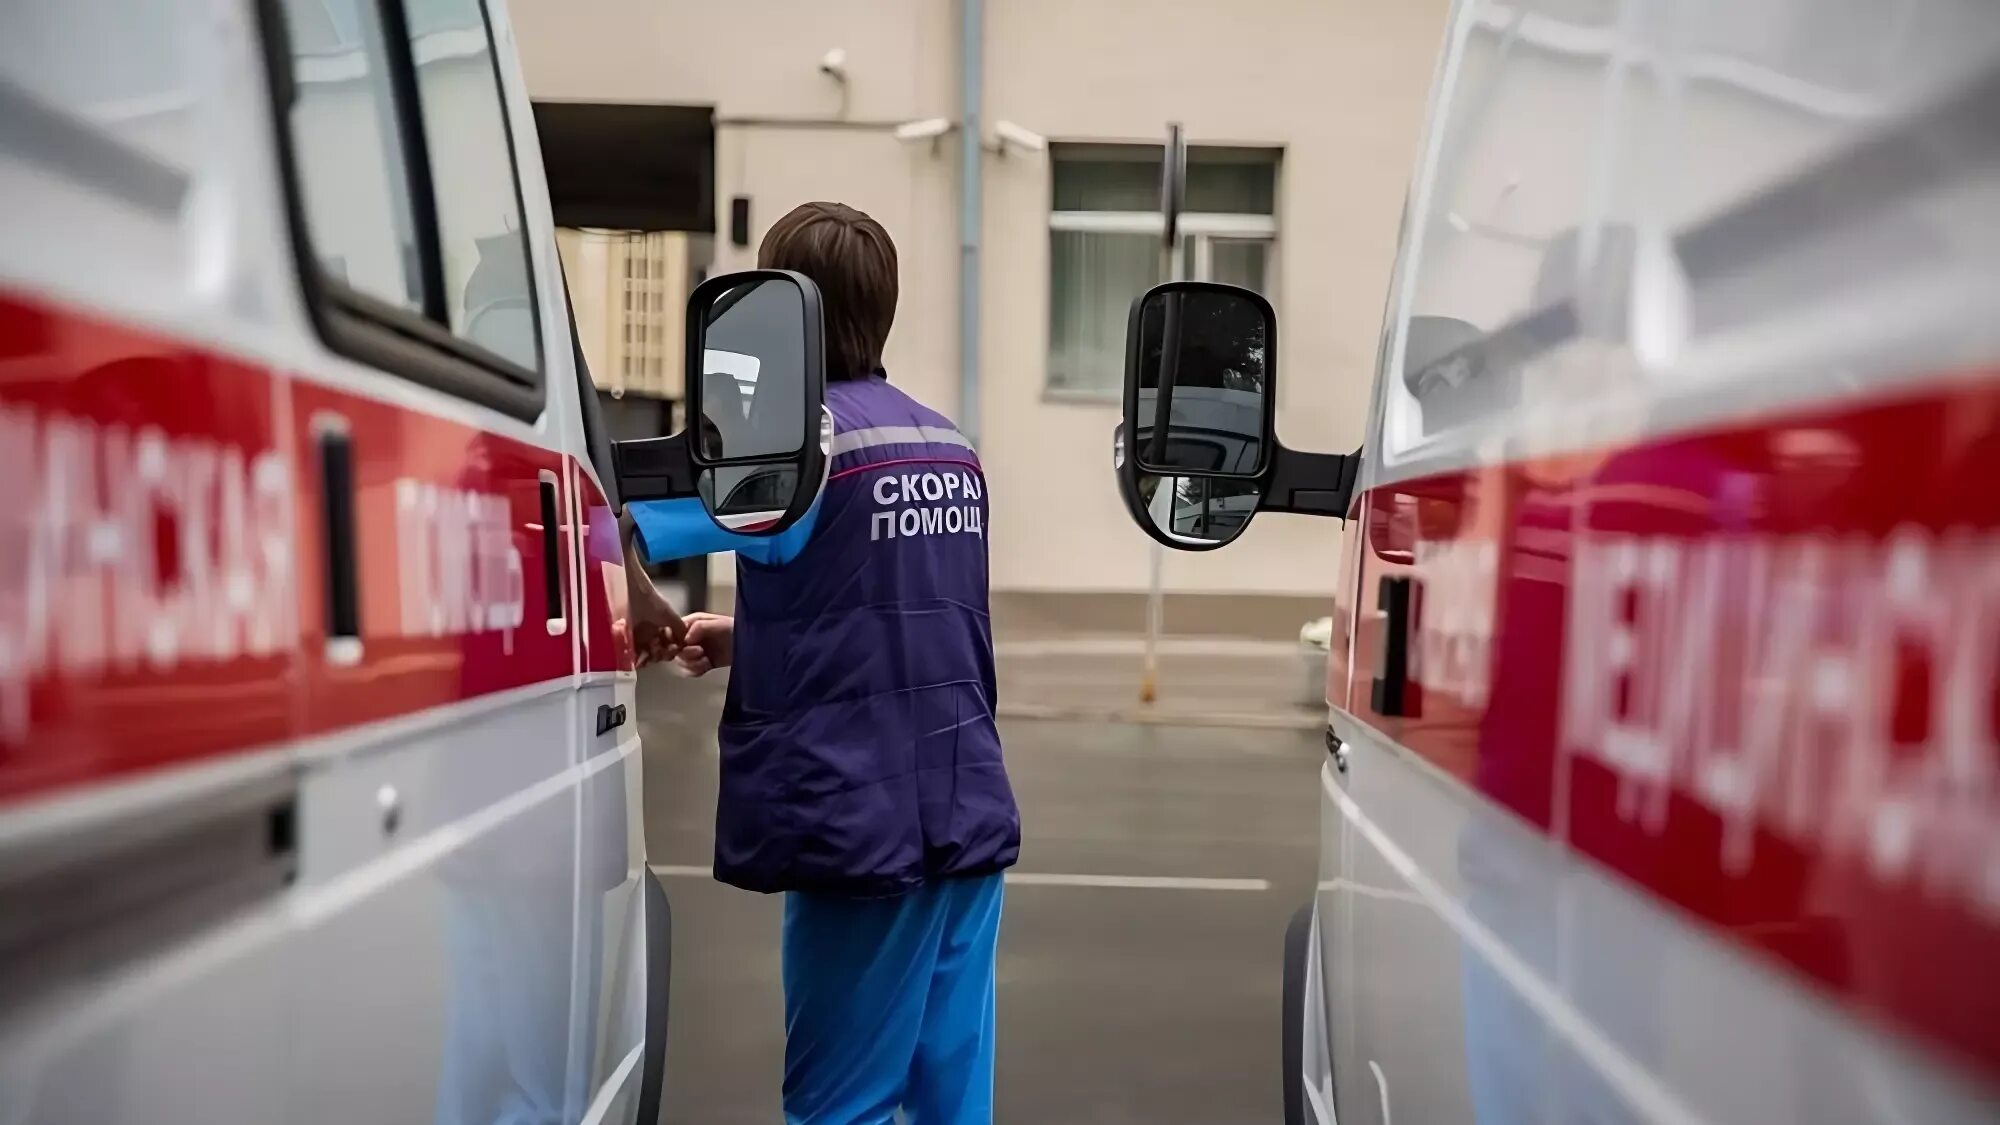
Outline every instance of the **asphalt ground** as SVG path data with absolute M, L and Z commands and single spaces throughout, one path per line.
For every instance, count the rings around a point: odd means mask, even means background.
M 1084 647 L 1002 648 L 1002 701 L 1051 718 L 1002 717 L 1002 734 L 1025 825 L 1022 860 L 1008 886 L 999 954 L 997 1120 L 1009 1123 L 1199 1125 L 1280 1121 L 1280 962 L 1285 923 L 1311 893 L 1315 871 L 1321 741 L 1311 709 L 1297 704 L 1298 663 L 1266 650 L 1266 675 L 1213 652 L 1184 648 L 1170 658 L 1165 701 L 1140 706 L 1133 653 Z M 781 1120 L 782 1002 L 778 971 L 779 899 L 726 888 L 708 878 L 718 763 L 713 732 L 722 683 L 644 674 L 639 711 L 646 756 L 645 815 L 649 852 L 674 904 L 675 942 L 665 1121 L 690 1125 L 767 1125 Z

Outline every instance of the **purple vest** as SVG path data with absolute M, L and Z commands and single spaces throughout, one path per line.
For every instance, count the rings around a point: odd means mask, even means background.
M 834 419 L 833 460 L 811 538 L 791 563 L 773 567 L 739 559 L 734 661 L 722 722 L 715 872 L 719 880 L 753 891 L 807 890 L 870 897 L 898 895 L 931 879 L 992 873 L 1015 863 L 1020 825 L 995 723 L 995 671 L 988 608 L 985 482 L 975 453 L 950 422 L 878 377 L 828 384 L 825 399 Z

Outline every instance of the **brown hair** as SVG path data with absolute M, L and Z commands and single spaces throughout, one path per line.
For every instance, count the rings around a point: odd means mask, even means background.
M 866 378 L 880 368 L 883 349 L 894 319 L 898 295 L 898 266 L 895 245 L 884 228 L 866 213 L 840 203 L 812 202 L 800 205 L 777 221 L 764 236 L 759 251 L 759 268 L 793 270 L 811 279 L 821 291 L 827 380 Z

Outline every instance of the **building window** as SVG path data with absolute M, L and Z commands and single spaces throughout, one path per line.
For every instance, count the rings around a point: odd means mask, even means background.
M 1050 247 L 1050 315 L 1047 387 L 1052 393 L 1106 398 L 1118 395 L 1122 380 L 1126 318 L 1133 298 L 1171 275 L 1239 284 L 1271 297 L 1276 237 L 1275 198 L 1278 149 L 1193 146 L 1189 151 L 1187 190 L 1178 260 L 1169 260 L 1161 247 L 1162 220 L 1159 213 L 1160 145 L 1054 145 Z

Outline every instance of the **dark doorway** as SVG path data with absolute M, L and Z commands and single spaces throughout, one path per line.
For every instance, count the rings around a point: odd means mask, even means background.
M 568 102 L 535 102 L 533 107 L 557 226 L 651 231 L 670 230 L 711 233 L 715 230 L 713 109 L 708 107 Z
M 712 237 L 715 227 L 714 178 L 714 116 L 712 107 L 539 101 L 533 105 L 555 224 L 560 227 L 643 232 L 680 231 Z M 599 390 L 601 413 L 611 440 L 657 436 L 678 428 L 677 404 L 636 394 L 617 397 Z M 673 599 L 682 611 L 703 609 L 708 603 L 707 558 L 702 556 L 654 567 L 655 578 L 683 586 L 686 593 Z

